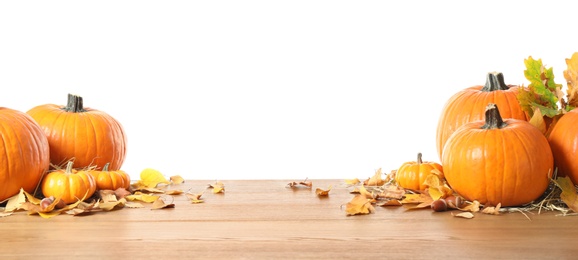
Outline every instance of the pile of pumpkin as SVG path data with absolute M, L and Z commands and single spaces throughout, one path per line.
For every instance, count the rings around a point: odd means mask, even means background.
M 468 201 L 478 201 L 481 205 L 498 206 L 521 206 L 529 204 L 543 197 L 555 175 L 559 177 L 568 176 L 573 183 L 578 183 L 578 116 L 578 109 L 567 110 L 554 121 L 540 114 L 535 117 L 529 115 L 528 108 L 524 108 L 519 101 L 519 92 L 527 90 L 522 86 L 506 85 L 502 73 L 488 73 L 485 85 L 478 85 L 461 90 L 449 98 L 444 107 L 438 122 L 437 133 L 437 149 L 441 164 L 432 161 L 424 162 L 419 157 L 417 162 L 409 162 L 402 165 L 395 173 L 395 180 L 398 185 L 406 189 L 421 191 L 425 190 L 424 182 L 433 169 L 437 169 L 454 192 Z M 551 127 L 541 129 L 532 121 L 541 116 Z M 577 75 L 572 76 L 578 79 Z
M 120 169 L 124 161 L 126 153 L 126 136 L 121 124 L 111 116 L 104 112 L 83 106 L 83 97 L 69 94 L 67 105 L 46 104 L 35 107 L 25 113 L 20 111 L 8 108 L 0 108 L 0 191 L 0 201 L 3 201 L 19 193 L 21 188 L 29 193 L 41 192 L 45 198 L 57 198 L 64 203 L 69 204 L 92 196 L 96 190 L 115 190 L 119 188 L 129 189 L 130 183 L 130 176 Z

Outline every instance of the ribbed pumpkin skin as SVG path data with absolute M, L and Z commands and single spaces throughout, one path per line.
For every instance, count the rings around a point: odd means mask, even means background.
M 481 91 L 485 86 L 480 85 L 467 88 L 460 91 L 453 95 L 445 104 L 438 122 L 436 140 L 436 144 L 439 157 L 441 159 L 443 147 L 451 134 L 461 126 L 467 123 L 479 120 L 483 120 L 486 106 L 490 103 L 495 103 L 500 108 L 500 112 L 503 118 L 510 118 L 528 121 L 528 117 L 518 102 L 517 95 L 519 87 L 515 86 L 511 86 L 506 90 Z
M 508 125 L 500 129 L 481 129 L 485 122 L 479 121 L 468 123 L 460 128 L 448 139 L 443 151 L 442 162 L 445 178 L 452 189 L 469 201 L 478 200 L 482 205 L 488 203 L 492 205 L 517 206 L 528 203 L 536 199 L 544 193 L 549 183 L 549 176 L 553 171 L 553 157 L 546 137 L 535 127 L 526 121 L 513 119 L 507 119 L 503 121 Z
M 424 190 L 428 187 L 424 183 L 428 175 L 432 173 L 432 170 L 436 169 L 443 173 L 442 165 L 438 163 L 426 161 L 421 161 L 421 153 L 416 161 L 411 161 L 403 163 L 396 171 L 395 179 L 397 184 L 402 187 L 406 189 L 417 190 Z
M 18 193 L 21 188 L 30 193 L 34 191 L 41 179 L 44 173 L 48 170 L 50 165 L 49 146 L 48 141 L 42 130 L 31 117 L 24 113 L 19 111 L 7 108 L 0 108 L 0 202 Z
M 53 164 L 57 165 L 61 165 L 74 158 L 74 164 L 76 168 L 96 166 L 100 170 L 106 163 L 110 163 L 109 170 L 115 170 L 120 169 L 124 161 L 126 153 L 126 136 L 122 125 L 116 120 L 105 112 L 90 108 L 83 108 L 83 111 L 77 112 L 70 112 L 66 111 L 64 106 L 52 104 L 45 104 L 33 108 L 26 112 L 42 127 L 47 137 L 50 147 L 50 159 Z
M 96 190 L 96 184 L 93 177 L 88 172 L 83 170 L 79 171 L 72 168 L 72 162 L 69 162 L 66 169 L 55 170 L 49 173 L 43 178 L 41 186 L 43 195 L 47 197 L 53 196 L 55 198 L 60 199 L 67 204 L 76 202 L 80 199 L 87 198 L 93 195 Z
M 578 184 L 578 109 L 573 109 L 573 110 L 565 114 L 557 121 L 549 135 L 548 140 L 550 144 L 554 158 L 554 162 L 557 169 L 557 175 L 562 177 L 567 176 L 571 179 L 574 184 Z
M 128 189 L 130 186 L 130 177 L 125 171 L 119 170 L 111 171 L 107 169 L 106 165 L 103 170 L 100 171 L 96 170 L 92 170 L 88 172 L 93 176 L 97 186 L 97 190 L 115 190 L 119 188 L 123 188 Z

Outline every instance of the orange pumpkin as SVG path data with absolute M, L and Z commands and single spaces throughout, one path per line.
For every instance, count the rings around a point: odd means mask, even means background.
M 398 185 L 402 187 L 407 189 L 418 190 L 424 190 L 428 187 L 424 183 L 428 175 L 432 173 L 433 170 L 437 170 L 441 173 L 443 173 L 442 165 L 434 162 L 422 161 L 422 154 L 418 152 L 417 160 L 403 163 L 396 172 L 395 176 L 395 180 Z
M 114 170 L 119 170 L 124 161 L 126 153 L 126 136 L 123 128 L 121 124 L 111 116 L 104 112 L 95 109 L 84 107 L 82 97 L 68 94 L 68 104 L 65 106 L 50 104 L 41 105 L 31 109 L 27 112 L 42 128 L 47 135 L 50 146 L 50 155 L 52 164 L 59 165 L 66 161 L 73 160 L 77 168 L 90 167 L 102 168 L 106 163 L 110 163 L 109 169 Z
M 73 169 L 73 162 L 69 161 L 65 169 L 61 169 L 50 172 L 43 178 L 41 188 L 45 197 L 53 196 L 56 199 L 60 198 L 64 202 L 68 204 L 76 202 L 81 199 L 86 199 L 93 195 L 96 190 L 96 184 L 93 177 L 86 171 Z
M 93 176 L 97 186 L 97 190 L 115 190 L 119 188 L 123 188 L 128 189 L 130 185 L 130 176 L 126 172 L 121 170 L 111 171 L 107 168 L 109 164 L 106 164 L 101 171 L 96 170 L 92 170 L 88 172 Z
M 489 104 L 486 110 L 485 120 L 468 123 L 459 128 L 448 140 L 443 150 L 442 163 L 446 180 L 453 190 L 468 200 L 477 200 L 482 204 L 496 205 L 500 202 L 502 206 L 519 206 L 533 201 L 542 195 L 548 187 L 550 175 L 553 171 L 553 156 L 547 140 L 540 130 L 524 120 L 510 119 L 503 120 L 496 104 Z
M 574 109 L 562 116 L 554 125 L 548 137 L 548 140 L 551 147 L 554 158 L 554 162 L 557 169 L 557 175 L 562 177 L 567 176 L 571 179 L 574 184 L 578 184 L 578 125 L 578 109 Z
M 437 130 L 436 143 L 438 154 L 441 160 L 443 147 L 450 135 L 460 127 L 466 123 L 484 119 L 484 115 L 485 107 L 490 103 L 494 103 L 498 105 L 504 118 L 513 118 L 527 121 L 528 117 L 519 103 L 517 97 L 519 86 L 506 85 L 502 73 L 494 72 L 487 74 L 485 86 L 479 85 L 467 88 L 454 94 L 445 104 L 438 122 Z
M 48 141 L 41 128 L 29 115 L 19 111 L 7 108 L 0 108 L 0 202 L 18 193 L 21 188 L 30 193 L 33 193 L 45 172 L 50 168 L 49 146 Z

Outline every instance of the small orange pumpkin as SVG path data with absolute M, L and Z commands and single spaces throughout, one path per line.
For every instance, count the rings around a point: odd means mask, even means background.
M 102 168 L 106 163 L 110 163 L 109 169 L 114 170 L 120 169 L 124 161 L 126 153 L 126 136 L 122 125 L 110 115 L 101 111 L 83 106 L 83 99 L 79 96 L 69 94 L 67 106 L 47 104 L 34 107 L 27 112 L 43 129 L 48 139 L 50 146 L 50 156 L 52 164 L 58 165 L 73 159 L 77 168 L 92 167 Z
M 422 161 L 422 154 L 418 153 L 416 161 L 405 162 L 400 166 L 396 172 L 395 176 L 395 180 L 398 185 L 404 188 L 414 190 L 424 190 L 428 187 L 424 183 L 428 175 L 432 173 L 432 170 L 436 170 L 442 173 L 441 177 L 443 177 L 443 171 L 442 165 L 438 163 L 426 161 L 427 162 Z
M 59 198 L 67 204 L 74 203 L 81 199 L 86 199 L 93 195 L 96 190 L 96 184 L 92 175 L 86 171 L 73 169 L 73 162 L 69 161 L 65 169 L 56 170 L 49 173 L 44 177 L 41 185 L 44 196 L 48 197 L 52 196 L 57 199 Z
M 95 170 L 88 171 L 93 177 L 96 183 L 97 190 L 115 190 L 119 188 L 123 188 L 128 189 L 130 185 L 130 176 L 126 172 L 121 170 L 109 171 L 108 166 L 108 162 L 101 171 Z
M 490 103 L 494 103 L 498 105 L 504 118 L 513 118 L 527 121 L 529 118 L 519 103 L 517 96 L 519 87 L 512 85 L 506 85 L 504 81 L 503 74 L 498 72 L 490 72 L 487 76 L 485 85 L 478 85 L 464 89 L 454 94 L 445 104 L 438 122 L 437 131 L 436 142 L 439 158 L 441 159 L 443 147 L 453 132 L 466 123 L 484 119 L 485 107 Z
M 449 138 L 443 150 L 442 163 L 446 180 L 453 190 L 470 201 L 476 200 L 483 204 L 496 205 L 500 202 L 502 206 L 518 206 L 529 203 L 538 198 L 545 192 L 550 182 L 549 178 L 553 171 L 553 156 L 547 140 L 540 130 L 526 121 L 514 119 L 503 120 L 496 104 L 488 104 L 485 119 L 463 125 Z
M 555 164 L 557 168 L 557 175 L 562 177 L 567 176 L 571 179 L 574 184 L 578 184 L 578 126 L 578 109 L 575 108 L 562 116 L 553 127 L 548 137 L 548 140 L 552 150 Z
M 21 188 L 30 193 L 33 193 L 45 172 L 49 169 L 50 164 L 49 147 L 48 141 L 39 125 L 28 115 L 20 111 L 7 108 L 0 108 L 0 150 L 0 202 L 18 193 Z

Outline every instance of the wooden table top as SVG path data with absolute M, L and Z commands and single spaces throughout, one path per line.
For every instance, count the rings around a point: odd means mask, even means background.
M 60 215 L 47 219 L 21 211 L 0 219 L 0 259 L 70 259 L 92 258 L 131 259 L 197 259 L 202 258 L 225 259 L 399 259 L 513 259 L 565 259 L 578 257 L 578 216 L 557 216 L 558 212 L 526 213 L 513 212 L 496 215 L 476 213 L 473 219 L 455 218 L 451 212 L 434 212 L 429 209 L 407 210 L 402 207 L 376 207 L 374 214 L 347 216 L 343 206 L 353 198 L 343 180 L 311 180 L 313 188 L 290 188 L 287 184 L 295 180 L 224 180 L 225 193 L 213 194 L 207 187 L 212 181 L 193 180 L 171 187 L 186 191 L 203 192 L 204 203 L 194 204 L 184 195 L 173 196 L 175 207 L 171 209 L 152 210 L 148 208 L 125 208 L 108 212 L 99 212 L 85 216 Z M 315 188 L 327 189 L 331 185 L 332 189 L 326 198 L 315 195 Z

